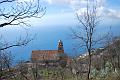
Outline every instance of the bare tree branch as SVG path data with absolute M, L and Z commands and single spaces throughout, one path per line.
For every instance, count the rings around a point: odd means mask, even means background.
M 101 38 L 97 40 L 96 41 L 94 37 L 95 31 L 95 30 L 99 22 L 99 21 L 98 17 L 99 18 L 97 14 L 97 7 L 96 3 L 97 4 L 95 0 L 93 0 L 92 5 L 91 2 L 92 1 L 88 0 L 87 1 L 86 11 L 84 11 L 84 14 L 80 15 L 77 13 L 76 14 L 78 20 L 81 25 L 79 26 L 82 27 L 77 30 L 78 31 L 72 30 L 72 36 L 73 34 L 72 38 L 75 39 L 76 39 L 81 43 L 83 44 L 80 44 L 80 49 L 83 45 L 84 48 L 85 46 L 88 53 L 88 69 L 87 80 L 91 79 L 90 78 L 91 66 L 91 55 L 93 48 L 94 50 L 93 46 L 100 41 L 101 41 Z
M 12 2 L 16 0 L 2 0 L 1 2 L 0 0 L 0 4 L 7 2 Z
M 40 5 L 39 0 L 38 1 L 37 3 L 29 2 L 20 3 L 16 6 L 12 6 L 11 9 L 10 7 L 8 12 L 4 12 L 1 8 L 0 11 L 0 17 L 5 17 L 3 18 L 7 21 L 6 22 L 0 23 L 0 27 L 3 27 L 9 25 L 14 25 L 27 24 L 23 21 L 26 19 L 35 17 L 33 18 L 39 18 L 43 17 L 44 13 L 45 15 L 45 8 L 46 10 L 45 6 L 44 8 L 39 5 L 39 3 Z M 12 2 L 16 0 L 5 0 L 0 3 L 11 2 Z M 22 21 L 19 21 L 20 20 Z
M 0 19 L 4 21 L 2 22 L 1 20 L 0 27 L 9 26 L 14 26 L 18 25 L 21 26 L 21 25 L 25 26 L 29 26 L 29 24 L 25 21 L 26 19 L 35 18 L 40 18 L 44 16 L 46 11 L 46 9 L 45 11 L 46 7 L 42 7 L 40 4 L 39 0 L 38 0 L 35 2 L 26 2 L 18 3 L 17 0 L 1 0 L 0 3 L 1 7 L 0 8 Z M 25 45 L 24 46 L 26 45 L 34 39 L 35 38 L 30 39 L 28 36 L 28 33 L 26 33 L 26 37 L 25 39 L 21 39 L 21 38 L 16 42 L 12 44 L 8 43 L 3 41 L 2 44 L 3 45 L 0 49 L 0 50 L 4 50 L 15 46 L 21 46 Z M 8 4 L 12 5 L 11 6 L 7 8 L 2 7 L 2 5 L 5 5 L 8 1 Z M 15 5 L 12 4 L 17 4 Z

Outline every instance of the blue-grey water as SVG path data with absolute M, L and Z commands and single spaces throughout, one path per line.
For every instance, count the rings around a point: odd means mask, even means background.
M 27 46 L 17 47 L 10 48 L 8 51 L 12 51 L 11 52 L 12 55 L 13 53 L 15 60 L 30 60 L 31 56 L 32 49 L 33 50 L 53 50 L 57 49 L 57 44 L 59 39 L 61 39 L 62 40 L 64 44 L 64 48 L 65 52 L 66 53 L 70 56 L 75 56 L 81 53 L 78 49 L 78 51 L 74 50 L 75 46 L 74 44 L 76 43 L 75 40 L 72 40 L 70 35 L 71 31 L 70 30 L 71 27 L 74 28 L 77 26 L 75 25 L 61 25 L 57 26 L 36 26 L 24 29 L 23 27 L 5 27 L 0 29 L 2 36 L 3 36 L 2 39 L 7 42 L 12 44 L 13 43 L 17 41 L 15 40 L 18 40 L 21 35 L 21 39 L 23 39 L 26 34 L 25 31 L 27 30 L 30 36 L 33 37 L 35 35 L 36 35 L 33 41 L 30 42 Z M 109 26 L 111 26 L 111 30 L 114 36 L 115 35 L 120 35 L 120 26 L 119 26 L 120 24 L 119 23 L 115 24 L 117 23 L 110 25 L 107 24 L 103 25 L 104 24 L 99 25 L 99 26 L 96 30 L 96 36 L 98 36 L 98 34 L 104 35 L 105 34 L 109 31 Z

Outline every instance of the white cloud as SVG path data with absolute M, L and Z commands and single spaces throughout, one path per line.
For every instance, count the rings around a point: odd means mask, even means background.
M 50 4 L 52 4 L 52 0 L 48 0 L 46 1 Z
M 68 5 L 69 6 L 76 12 L 80 15 L 81 15 L 85 12 L 83 11 L 86 11 L 87 0 L 45 0 L 50 4 L 51 4 L 55 5 L 53 4 L 58 5 Z M 97 4 L 97 13 L 98 15 L 102 15 L 110 17 L 113 17 L 120 18 L 120 9 L 119 11 L 114 9 L 110 9 L 110 8 L 104 6 L 107 4 L 107 0 L 96 0 Z M 90 5 L 95 3 L 92 2 L 95 0 L 88 0 L 90 1 Z
M 82 15 L 86 10 L 87 0 L 46 0 L 48 4 L 53 5 L 58 5 L 63 6 L 61 5 L 66 5 L 70 7 L 72 8 L 70 9 L 72 9 L 80 15 Z M 96 0 L 97 4 L 97 14 L 99 15 L 103 15 L 109 17 L 120 18 L 120 10 L 117 10 L 109 8 L 105 6 L 107 4 L 107 0 Z M 94 4 L 93 1 L 95 0 L 88 0 L 90 1 L 90 5 Z
M 68 4 L 73 0 L 48 0 L 46 1 L 50 4 Z
M 115 18 L 119 18 L 120 20 L 120 10 L 110 9 L 106 9 L 108 8 L 104 9 L 104 15 L 110 17 Z
M 77 14 L 78 12 L 78 15 L 82 16 L 80 15 L 84 15 L 84 13 L 87 9 L 86 10 L 87 6 L 87 0 L 81 0 L 77 1 L 79 0 L 75 0 L 71 2 L 72 8 Z M 93 2 L 93 0 L 89 0 L 91 1 L 88 3 L 89 8 L 92 9 L 93 5 L 96 5 L 97 4 L 96 8 L 97 6 L 97 15 L 103 14 L 102 13 L 104 8 L 103 6 L 103 2 L 102 1 L 104 0 L 100 1 L 102 0 L 96 0 L 96 2 Z
M 35 0 L 16 0 L 19 2 L 30 2 Z
M 120 18 L 120 10 L 112 9 L 108 7 L 105 7 L 106 3 L 107 4 L 106 0 L 96 0 L 97 4 L 97 15 L 101 15 L 114 18 Z M 83 15 L 86 10 L 87 0 L 70 0 L 71 2 L 70 4 L 72 8 L 73 9 L 75 10 L 76 13 L 77 11 L 78 15 Z M 94 0 L 90 0 L 90 5 L 93 6 L 91 5 L 95 3 L 91 2 Z M 90 7 L 90 6 L 89 5 L 89 7 Z
M 59 5 L 57 4 L 64 5 L 75 5 L 81 3 L 79 2 L 86 3 L 86 0 L 45 0 L 49 3 L 47 4 L 52 4 Z

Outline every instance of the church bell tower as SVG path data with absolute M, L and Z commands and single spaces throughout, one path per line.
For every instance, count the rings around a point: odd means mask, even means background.
M 60 39 L 58 42 L 58 52 L 63 53 L 64 53 L 63 44 L 63 43 Z

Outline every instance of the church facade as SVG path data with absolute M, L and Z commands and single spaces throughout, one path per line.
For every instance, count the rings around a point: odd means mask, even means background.
M 58 42 L 58 49 L 56 50 L 33 50 L 32 52 L 31 61 L 33 62 L 37 62 L 42 64 L 46 64 L 55 65 L 59 63 L 62 64 L 67 64 L 68 60 L 68 56 L 64 53 L 63 43 L 60 39 Z

